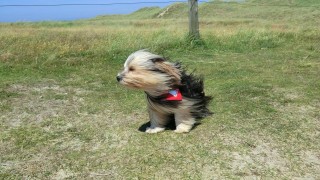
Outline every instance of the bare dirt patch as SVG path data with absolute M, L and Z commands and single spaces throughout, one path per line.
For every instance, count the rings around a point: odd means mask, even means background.
M 14 84 L 8 87 L 6 91 L 19 94 L 18 96 L 10 98 L 5 100 L 5 103 L 12 109 L 1 114 L 1 121 L 10 126 L 15 127 L 19 126 L 23 123 L 37 123 L 41 122 L 46 119 L 52 118 L 67 117 L 73 114 L 79 113 L 81 107 L 84 103 L 84 99 L 80 96 L 87 92 L 80 89 L 61 87 L 55 81 L 48 81 L 33 85 L 18 84 Z
M 250 151 L 246 153 L 234 152 L 232 154 L 234 160 L 233 161 L 231 165 L 232 169 L 240 175 L 241 174 L 245 176 L 257 176 L 257 177 L 265 173 L 265 171 L 269 171 L 275 174 L 281 173 L 280 174 L 284 173 L 288 171 L 288 167 L 287 166 L 288 162 L 285 157 L 284 159 L 279 152 L 279 150 L 274 147 L 272 147 L 272 145 L 268 143 L 262 143 L 260 144 L 259 144 L 254 148 Z

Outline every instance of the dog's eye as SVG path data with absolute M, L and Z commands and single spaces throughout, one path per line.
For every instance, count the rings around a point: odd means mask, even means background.
M 129 71 L 134 71 L 135 69 L 133 67 L 129 67 Z

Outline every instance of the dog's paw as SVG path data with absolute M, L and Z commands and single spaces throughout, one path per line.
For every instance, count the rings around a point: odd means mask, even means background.
M 177 129 L 173 131 L 176 133 L 186 133 L 190 132 L 191 128 L 192 130 L 193 125 L 180 124 L 175 128 Z
M 150 128 L 152 127 L 147 127 L 146 131 L 144 132 L 149 133 L 156 133 L 161 132 L 165 130 L 165 128 L 158 127 Z

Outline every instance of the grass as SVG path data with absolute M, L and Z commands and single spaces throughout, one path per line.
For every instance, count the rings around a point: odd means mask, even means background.
M 174 12 L 155 19 L 158 8 L 144 9 L 128 16 L 102 16 L 95 19 L 67 22 L 13 23 L 0 25 L 0 179 L 243 179 L 247 178 L 276 179 L 320 179 L 319 111 L 320 107 L 320 32 L 318 28 L 320 12 L 315 1 L 311 4 L 307 4 L 303 1 L 291 1 L 303 7 L 269 6 L 256 7 L 246 3 L 215 3 L 200 6 L 200 27 L 203 43 L 193 45 L 186 39 L 187 31 L 187 17 L 176 17 L 180 8 L 173 8 Z M 143 48 L 147 48 L 154 52 L 168 57 L 174 61 L 180 61 L 190 69 L 204 76 L 206 93 L 215 97 L 209 108 L 216 113 L 211 117 L 204 119 L 201 124 L 188 134 L 176 134 L 169 130 L 159 134 L 151 135 L 140 132 L 139 128 L 149 121 L 143 92 L 125 89 L 117 84 L 115 76 L 120 71 L 127 56 L 134 51 Z

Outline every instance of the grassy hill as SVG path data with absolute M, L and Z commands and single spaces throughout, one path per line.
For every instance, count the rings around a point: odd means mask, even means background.
M 296 6 L 319 6 L 320 4 L 320 2 L 317 0 L 249 0 L 246 2 L 260 4 L 266 5 L 264 4 L 279 6 L 285 5 Z
M 264 1 L 249 1 L 245 3 L 237 3 L 233 2 L 227 3 L 214 1 L 210 3 L 201 3 L 199 6 L 199 16 L 201 25 L 210 26 L 214 28 L 221 25 L 240 25 L 245 24 L 245 27 L 255 28 L 258 24 L 264 28 L 272 24 L 281 28 L 293 29 L 302 28 L 314 28 L 314 24 L 320 23 L 320 19 L 318 10 L 320 6 L 320 2 L 312 1 L 280 1 Z M 107 24 L 106 21 L 111 21 L 115 18 L 117 22 L 121 19 L 125 19 L 123 23 L 127 23 L 126 19 L 139 20 L 144 20 L 149 19 L 166 22 L 162 19 L 175 19 L 185 24 L 188 23 L 188 10 L 187 3 L 176 3 L 162 9 L 156 7 L 144 8 L 128 15 L 116 16 L 105 16 L 96 18 L 91 20 L 98 24 L 100 23 Z M 86 24 L 86 20 L 81 22 Z
M 186 37 L 188 30 L 187 8 L 185 4 L 175 4 L 166 8 L 146 8 L 129 15 L 101 16 L 92 19 L 66 22 L 10 23 L 0 23 L 0 179 L 300 179 L 320 179 L 320 131 L 319 127 L 320 91 L 320 32 L 319 27 L 320 11 L 317 1 L 278 1 L 248 1 L 244 3 L 225 3 L 217 2 L 199 5 L 201 43 L 188 41 Z M 115 77 L 122 67 L 127 56 L 134 51 L 147 48 L 174 61 L 181 61 L 188 69 L 204 76 L 206 93 L 215 97 L 209 108 L 216 114 L 206 119 L 188 134 L 176 134 L 169 130 L 152 136 L 138 130 L 149 121 L 143 92 L 126 89 L 117 84 Z

